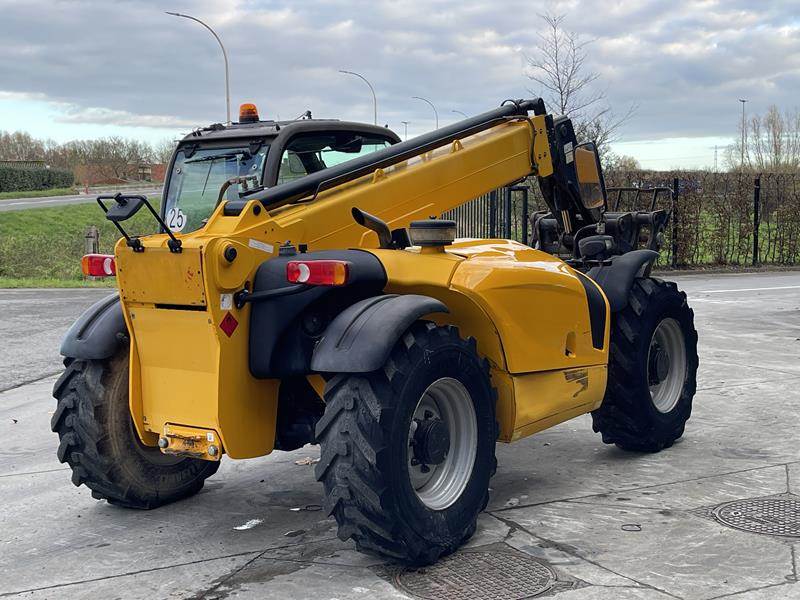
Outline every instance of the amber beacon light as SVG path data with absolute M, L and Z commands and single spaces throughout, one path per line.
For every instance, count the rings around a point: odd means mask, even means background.
M 259 121 L 259 117 L 258 110 L 255 104 L 251 103 L 244 103 L 240 105 L 239 114 L 239 123 L 253 123 Z

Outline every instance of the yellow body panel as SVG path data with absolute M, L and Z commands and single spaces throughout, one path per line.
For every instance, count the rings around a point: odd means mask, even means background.
M 376 235 L 353 222 L 350 209 L 356 206 L 387 221 L 392 228 L 407 227 L 412 220 L 435 216 L 489 191 L 537 172 L 545 176 L 553 172 L 542 115 L 526 121 L 511 121 L 324 192 L 314 200 L 267 211 L 257 201 L 249 202 L 239 215 L 225 216 L 220 205 L 202 230 L 181 235 L 182 253 L 169 253 L 165 234 L 142 238 L 144 252 L 135 253 L 122 241 L 116 245 L 116 255 L 123 310 L 131 336 L 130 407 L 136 428 L 145 444 L 154 445 L 167 426 L 214 431 L 221 437 L 224 452 L 237 459 L 270 453 L 274 444 L 279 381 L 253 379 L 248 366 L 249 305 L 237 309 L 232 294 L 252 280 L 259 264 L 277 254 L 280 243 L 307 244 L 310 251 L 359 247 L 371 250 L 383 262 L 389 278 L 386 292 L 423 294 L 442 299 L 451 313 L 432 315 L 433 320 L 458 326 L 462 335 L 475 337 L 480 355 L 487 357 L 498 396 L 497 413 L 503 441 L 513 440 L 599 405 L 605 386 L 608 328 L 603 351 L 592 348 L 585 293 L 576 273 L 559 260 L 517 243 L 503 240 L 460 241 L 446 251 L 379 250 Z M 229 337 L 220 324 L 232 317 L 239 324 Z M 237 259 L 229 264 L 222 255 L 228 245 L 236 247 Z M 576 383 L 577 369 L 588 372 L 587 386 Z M 311 376 L 312 387 L 321 391 L 320 377 Z
M 165 309 L 142 305 L 128 307 L 134 333 L 133 342 L 137 349 L 137 397 L 131 387 L 132 414 L 142 414 L 142 429 L 157 434 L 169 423 L 214 430 L 219 433 L 225 452 L 235 458 L 255 457 L 268 453 L 273 447 L 277 401 L 277 382 L 272 380 L 256 380 L 250 374 L 248 368 L 247 324 L 241 322 L 229 339 L 214 323 L 206 311 Z M 155 443 L 153 436 L 147 436 L 149 444 Z M 236 401 L 218 401 L 227 397 Z
M 490 361 L 493 384 L 498 391 L 497 410 L 501 441 L 510 441 L 598 407 L 605 391 L 609 328 L 607 318 L 603 349 L 593 349 L 586 294 L 577 273 L 557 258 L 510 240 L 459 240 L 442 252 L 372 250 L 385 267 L 388 277 L 387 292 L 400 294 L 417 293 L 437 298 L 448 306 L 450 313 L 430 315 L 433 321 L 457 326 L 462 336 L 476 338 L 478 352 Z
M 146 252 L 135 253 L 125 245 L 126 252 L 117 252 L 116 261 L 120 294 L 123 303 L 136 303 L 140 302 L 196 306 L 203 306 L 206 302 L 202 273 L 201 254 L 199 249 L 189 248 L 180 253 L 173 253 L 164 245 L 149 248 Z
M 513 378 L 517 410 L 514 429 L 510 441 L 516 440 L 551 427 L 559 423 L 598 408 L 602 402 L 607 382 L 607 366 L 603 364 L 593 366 L 518 375 Z
M 477 242 L 456 243 L 449 251 L 468 258 L 456 271 L 451 282 L 451 288 L 461 291 L 481 305 L 499 331 L 505 352 L 508 371 L 512 374 L 568 368 L 577 366 L 605 363 L 606 352 L 592 348 L 586 294 L 577 274 L 562 261 L 546 253 L 532 249 L 518 242 L 502 240 L 486 240 Z

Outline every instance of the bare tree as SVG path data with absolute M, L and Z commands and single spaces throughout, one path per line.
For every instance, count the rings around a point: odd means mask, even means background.
M 795 110 L 782 113 L 777 106 L 771 105 L 764 115 L 754 115 L 746 125 L 745 147 L 742 153 L 741 135 L 727 148 L 726 161 L 732 170 L 742 170 L 756 172 L 796 172 L 800 170 L 800 112 Z M 739 130 L 741 134 L 741 124 Z
M 544 31 L 538 34 L 538 42 L 531 56 L 526 56 L 528 63 L 527 76 L 541 88 L 538 93 L 553 110 L 571 118 L 579 141 L 595 141 L 601 151 L 606 150 L 609 142 L 616 140 L 619 128 L 636 112 L 634 104 L 622 115 L 615 114 L 606 100 L 605 92 L 597 87 L 600 74 L 590 70 L 587 64 L 588 47 L 594 40 L 582 40 L 578 34 L 564 28 L 565 15 L 544 14 L 539 16 L 545 24 Z M 538 92 L 530 90 L 534 95 Z
M 607 171 L 615 171 L 626 172 L 643 170 L 638 160 L 631 156 L 627 155 L 618 155 L 611 152 L 606 152 L 603 168 Z
M 177 144 L 176 142 L 169 138 L 165 138 L 153 145 L 152 153 L 153 162 L 157 164 L 164 164 L 168 163 Z
M 45 149 L 44 142 L 34 138 L 26 132 L 10 132 L 0 131 L 0 159 L 5 160 L 45 160 Z

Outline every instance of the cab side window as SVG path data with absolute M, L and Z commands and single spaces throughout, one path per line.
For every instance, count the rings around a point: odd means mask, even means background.
M 334 132 L 330 133 L 316 133 L 299 135 L 290 141 L 283 153 L 279 169 L 277 184 L 289 182 L 304 176 L 376 151 L 388 147 L 392 143 L 387 139 L 350 132 Z

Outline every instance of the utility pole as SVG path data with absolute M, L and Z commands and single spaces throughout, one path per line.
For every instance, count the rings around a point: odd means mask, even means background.
M 350 71 L 344 70 L 339 70 L 340 73 L 345 74 L 352 75 L 359 78 L 366 83 L 370 90 L 372 94 L 373 99 L 374 119 L 374 125 L 377 125 L 377 100 L 374 88 L 371 84 L 365 77 L 358 73 Z
M 423 97 L 415 96 L 411 99 L 417 99 L 425 102 L 430 105 L 434 112 L 435 118 L 435 126 L 437 130 L 439 127 L 438 112 L 435 106 L 429 99 Z
M 401 121 L 401 122 L 404 126 L 404 140 L 407 140 L 408 138 L 408 126 L 409 122 L 407 121 Z
M 198 23 L 207 29 L 214 37 L 218 43 L 222 51 L 224 60 L 225 70 L 226 111 L 227 123 L 231 123 L 230 93 L 229 76 L 229 66 L 227 52 L 220 38 L 212 28 L 204 22 L 197 18 L 189 15 L 174 12 L 164 11 L 169 15 L 189 19 Z
M 745 149 L 746 141 L 746 131 L 745 108 L 745 104 L 749 101 L 746 99 L 738 99 L 742 104 L 742 128 L 741 151 L 741 169 L 744 170 Z
M 714 172 L 716 173 L 718 170 L 718 147 L 716 144 L 714 147 Z

